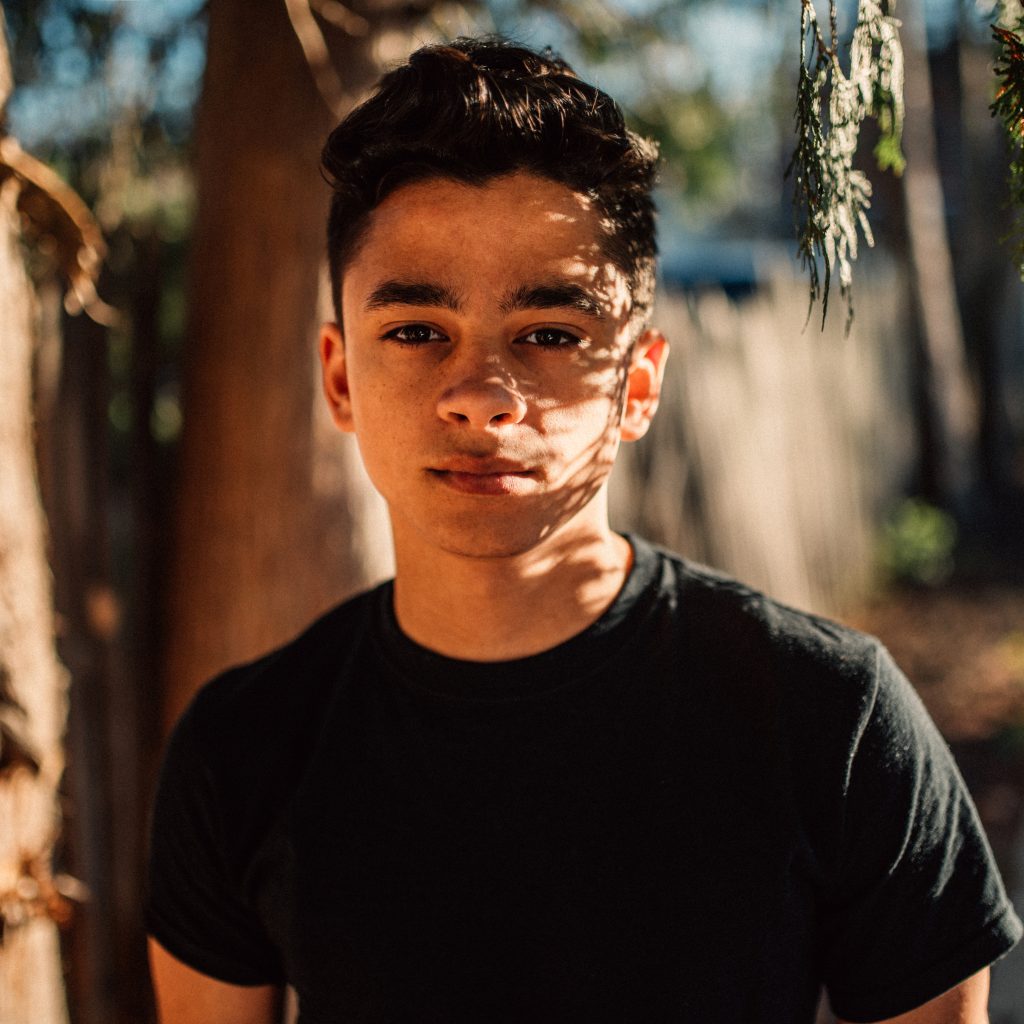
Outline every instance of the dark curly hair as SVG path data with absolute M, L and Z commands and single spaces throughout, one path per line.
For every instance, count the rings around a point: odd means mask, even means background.
M 333 298 L 340 321 L 340 278 L 363 238 L 369 213 L 400 185 L 440 176 L 475 185 L 514 171 L 535 173 L 591 198 L 606 225 L 605 253 L 630 281 L 635 314 L 645 321 L 653 298 L 656 245 L 652 190 L 657 160 L 656 145 L 626 128 L 620 107 L 605 93 L 580 79 L 566 62 L 549 50 L 539 53 L 497 37 L 457 39 L 446 45 L 426 45 L 383 76 L 375 93 L 346 117 L 329 136 L 322 153 L 322 168 L 333 189 L 328 224 L 328 254 Z

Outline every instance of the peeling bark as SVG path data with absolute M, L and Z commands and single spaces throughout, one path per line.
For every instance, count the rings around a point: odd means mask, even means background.
M 31 430 L 31 378 L 33 289 L 24 269 L 19 239 L 18 184 L 12 179 L 0 187 L 0 392 L 0 557 L 0 663 L 6 683 L 0 714 L 4 715 L 3 770 L 0 776 L 0 916 L 5 927 L 0 955 L 0 1024 L 63 1024 L 67 1021 L 57 922 L 67 910 L 49 874 L 52 848 L 60 827 L 56 792 L 63 770 L 62 738 L 66 711 L 66 677 L 55 655 L 51 585 L 46 558 L 44 521 L 38 491 Z
M 70 923 L 71 902 L 85 897 L 83 886 L 68 877 L 52 875 L 53 849 L 62 827 L 57 793 L 64 768 L 64 734 L 67 711 L 67 674 L 56 655 L 53 589 L 47 555 L 47 529 L 40 495 L 32 416 L 33 362 L 38 301 L 23 258 L 22 242 L 39 240 L 70 287 L 65 303 L 69 308 L 86 309 L 97 319 L 111 312 L 95 293 L 95 278 L 104 249 L 101 233 L 81 199 L 48 168 L 28 156 L 0 129 L 0 394 L 0 620 L 0 1024 L 67 1024 L 68 1018 L 58 927 Z M 0 110 L 4 109 L 12 85 L 2 9 L 0 9 Z

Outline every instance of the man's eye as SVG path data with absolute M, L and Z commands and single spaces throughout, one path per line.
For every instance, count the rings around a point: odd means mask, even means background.
M 408 324 L 393 329 L 387 332 L 383 337 L 410 344 L 421 344 L 444 339 L 444 335 L 430 326 L 423 324 Z
M 540 328 L 522 336 L 521 341 L 527 344 L 536 345 L 540 347 L 567 347 L 578 346 L 582 345 L 582 339 L 576 335 L 564 330 L 555 328 Z

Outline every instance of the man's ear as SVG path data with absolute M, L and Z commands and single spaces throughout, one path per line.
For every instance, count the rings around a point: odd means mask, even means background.
M 319 340 L 319 353 L 322 370 L 323 390 L 335 425 L 342 431 L 353 432 L 353 423 L 343 336 L 339 324 L 332 322 L 322 324 Z
M 645 434 L 657 408 L 668 354 L 668 341 L 657 329 L 647 329 L 636 343 L 628 372 L 627 386 L 621 426 L 621 439 L 627 441 L 636 441 Z

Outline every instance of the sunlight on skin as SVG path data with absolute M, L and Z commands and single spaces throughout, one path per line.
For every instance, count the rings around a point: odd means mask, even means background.
M 874 1024 L 989 1024 L 988 1001 L 990 982 L 990 969 L 986 967 L 954 988 L 916 1009 L 887 1020 L 879 1021 Z M 837 1024 L 847 1024 L 841 1020 L 837 1020 Z
M 505 659 L 544 650 L 577 633 L 599 616 L 622 584 L 630 561 L 629 546 L 608 527 L 606 484 L 620 441 L 641 437 L 656 407 L 666 347 L 659 333 L 647 332 L 635 345 L 629 282 L 604 251 L 604 229 L 589 200 L 554 182 L 518 172 L 476 187 L 445 179 L 409 184 L 389 196 L 371 215 L 365 236 L 342 280 L 343 335 L 337 325 L 325 325 L 321 340 L 325 388 L 337 426 L 356 433 L 369 475 L 389 504 L 396 550 L 396 612 L 405 632 L 436 651 L 477 660 Z M 562 288 L 582 294 L 580 303 L 516 302 L 514 297 Z M 472 492 L 475 467 L 503 493 Z M 466 622 L 466 607 L 479 610 L 473 623 Z
M 279 1024 L 283 1004 L 283 992 L 273 986 L 243 986 L 226 983 L 199 972 L 178 960 L 151 937 L 148 942 L 150 967 L 161 1024 L 268 1024 Z

